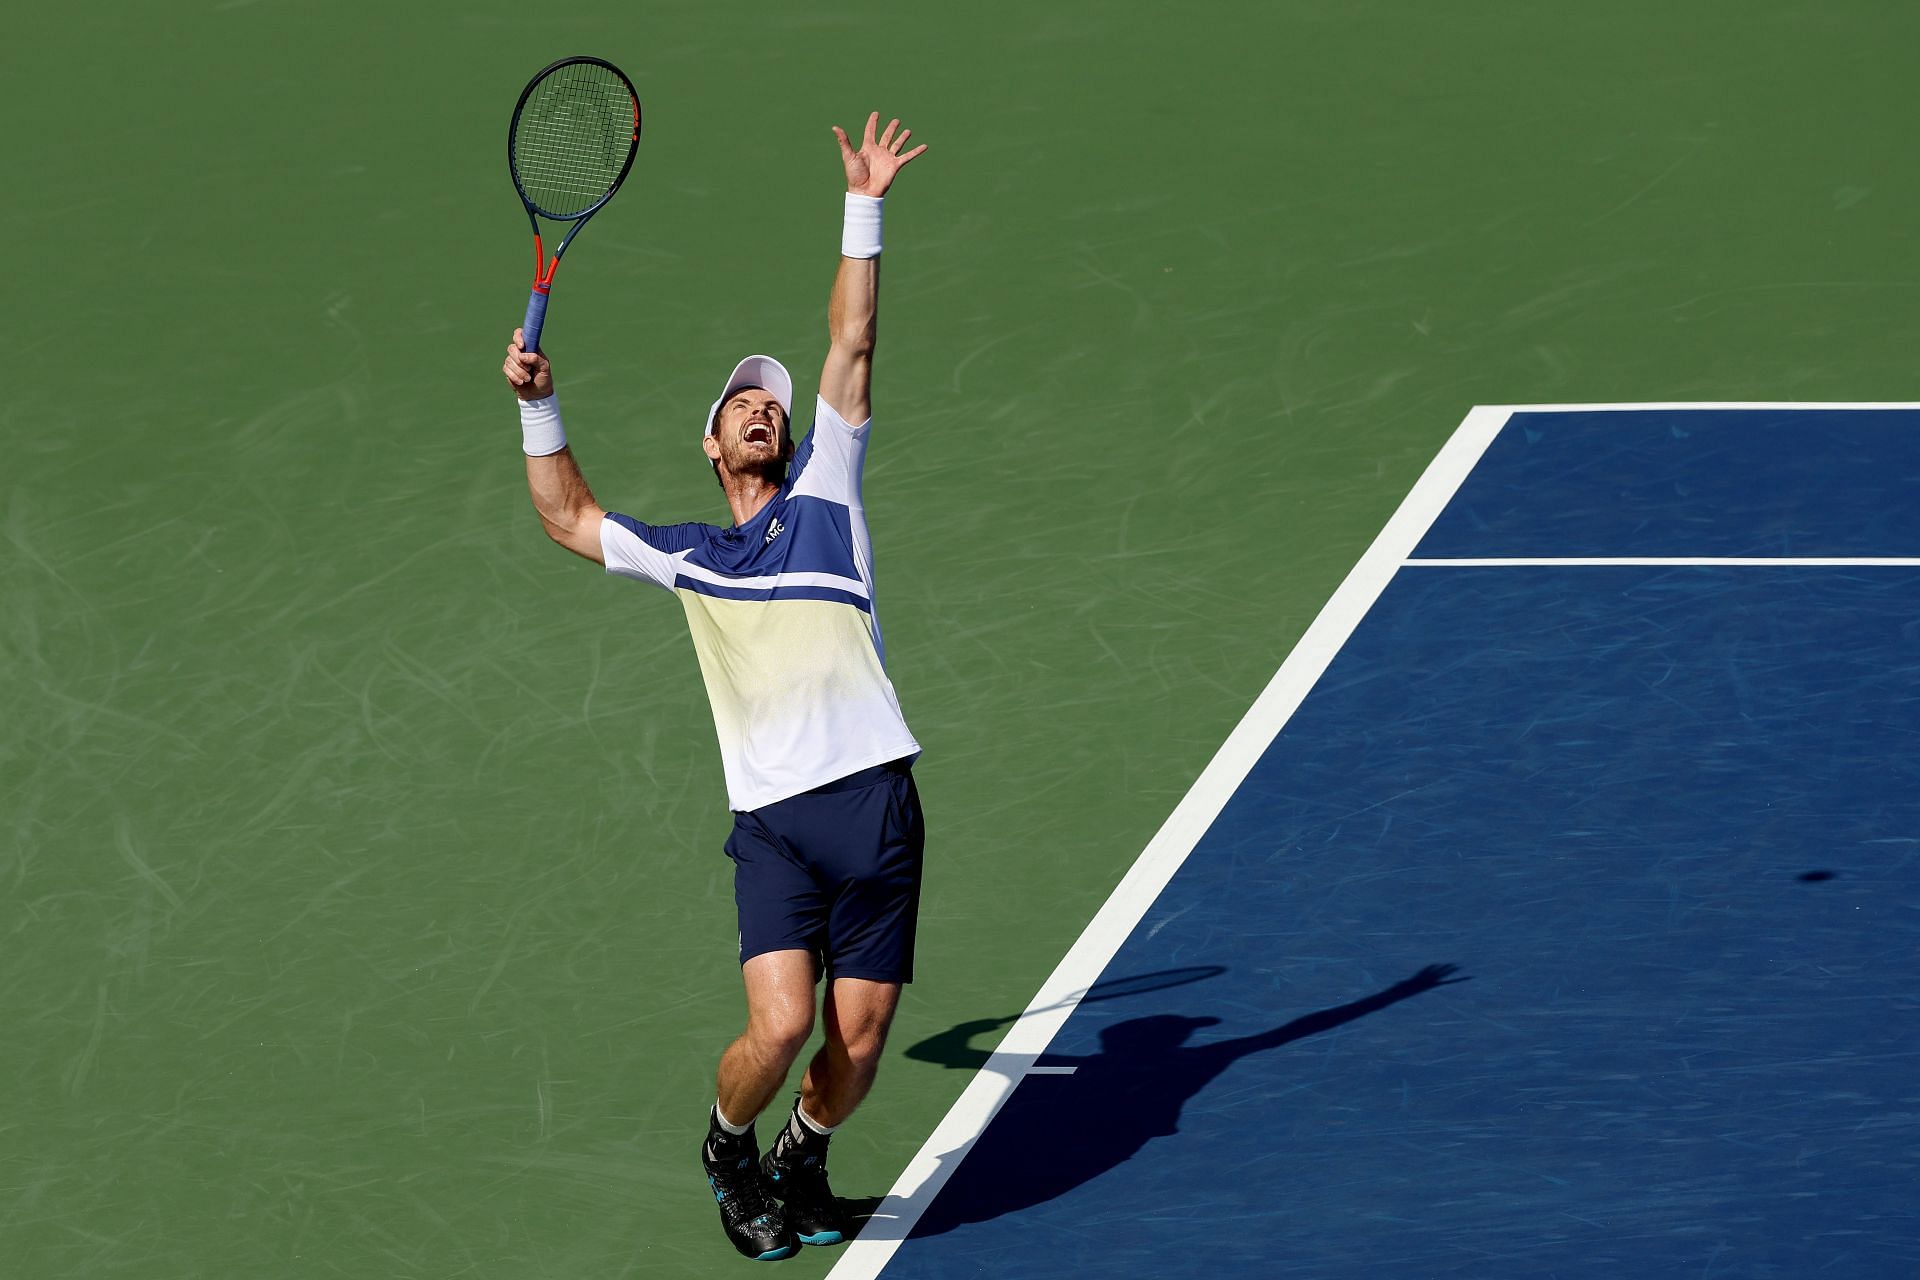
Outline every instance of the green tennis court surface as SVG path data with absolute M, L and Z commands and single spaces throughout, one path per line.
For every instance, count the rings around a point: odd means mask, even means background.
M 287 5 L 44 9 L 13 19 L 0 85 L 11 120 L 5 261 L 12 379 L 0 416 L 0 929 L 1 1259 L 22 1277 L 735 1275 L 693 1160 L 714 1059 L 738 1018 L 722 790 L 705 700 L 676 609 L 608 582 L 544 542 L 527 505 L 500 352 L 526 301 L 527 237 L 501 154 L 513 94 L 552 57 L 594 51 L 633 74 L 648 117 L 635 177 L 567 255 L 547 330 L 582 466 L 610 506 L 668 520 L 713 516 L 718 497 L 694 444 L 713 380 L 748 349 L 817 369 L 840 214 L 832 123 L 897 112 L 932 146 L 890 200 L 869 501 L 892 672 L 917 735 L 934 841 L 919 976 L 894 1034 L 897 1047 L 1023 1006 L 1472 403 L 1914 399 L 1917 181 L 1904 151 L 1919 14 L 1880 3 L 1566 6 L 1367 4 L 768 9 L 744 6 Z M 893 1055 L 871 1102 L 833 1147 L 843 1194 L 880 1196 L 948 1108 L 963 1074 Z M 829 1250 L 784 1264 L 783 1275 L 824 1275 Z

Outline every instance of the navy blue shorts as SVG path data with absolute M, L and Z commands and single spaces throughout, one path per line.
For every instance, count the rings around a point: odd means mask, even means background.
M 908 764 L 898 762 L 877 766 L 752 811 L 734 811 L 734 827 L 724 849 L 734 862 L 741 962 L 770 951 L 798 949 L 814 953 L 818 975 L 903 983 L 911 982 L 924 844 L 924 818 Z

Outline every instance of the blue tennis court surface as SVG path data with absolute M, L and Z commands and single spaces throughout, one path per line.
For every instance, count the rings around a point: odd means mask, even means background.
M 1142 906 L 1104 914 L 1057 977 L 1094 995 L 1049 1018 L 1050 993 L 998 1048 L 1004 1020 L 959 1026 L 908 1051 L 980 1076 L 835 1275 L 916 1277 L 1204 1276 L 1911 1277 L 1920 1273 L 1920 513 L 1920 411 L 1909 409 L 1477 410 L 1281 674 L 1210 775 L 1221 790 L 1156 876 L 1122 885 Z

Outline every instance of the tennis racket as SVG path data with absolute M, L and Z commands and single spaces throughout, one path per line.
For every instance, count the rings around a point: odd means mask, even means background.
M 525 351 L 538 351 L 552 279 L 563 254 L 585 223 L 611 199 L 631 168 L 641 135 L 641 107 L 631 81 L 613 64 L 594 57 L 570 57 L 542 69 L 524 89 L 514 109 L 508 136 L 508 158 L 511 176 L 532 224 L 535 250 L 534 279 L 523 326 Z M 540 218 L 569 225 L 549 260 L 545 257 Z

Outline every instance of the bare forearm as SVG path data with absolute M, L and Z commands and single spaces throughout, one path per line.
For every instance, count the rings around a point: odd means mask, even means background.
M 879 263 L 877 258 L 858 259 L 841 257 L 830 298 L 828 319 L 830 346 L 821 381 L 821 395 L 848 423 L 859 424 L 868 419 L 872 360 L 877 338 L 877 302 Z
M 522 330 L 515 329 L 502 370 L 520 403 L 526 471 L 533 504 L 548 535 L 562 546 L 594 562 L 605 564 L 599 538 L 599 524 L 605 513 L 595 502 L 566 441 L 554 389 L 550 362 L 543 354 L 524 350 Z
M 843 256 L 840 260 L 830 299 L 829 324 L 831 342 L 859 356 L 870 357 L 875 346 L 879 264 L 879 258 L 854 259 Z
M 597 504 L 569 448 L 563 448 L 557 453 L 526 457 L 527 478 L 532 502 L 547 533 L 555 541 L 588 559 L 602 562 L 597 528 L 605 513 Z

